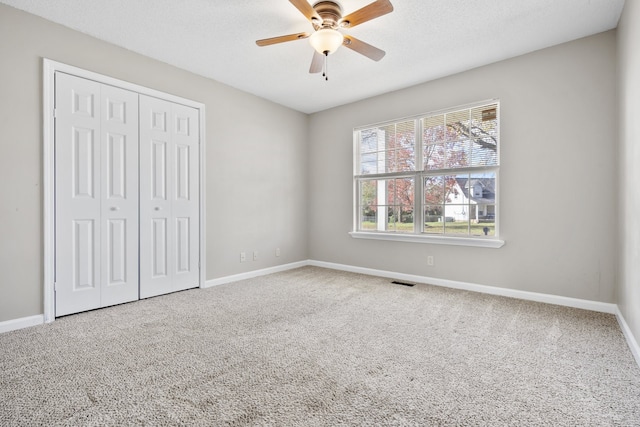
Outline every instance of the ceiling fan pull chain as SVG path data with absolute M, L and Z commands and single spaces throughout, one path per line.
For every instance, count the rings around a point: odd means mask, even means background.
M 327 56 L 326 53 L 324 58 L 322 72 L 323 70 L 322 76 L 325 77 L 326 75 L 326 68 Z
M 325 77 L 325 81 L 328 81 L 328 51 L 325 51 L 324 54 L 325 54 L 324 69 L 323 76 Z

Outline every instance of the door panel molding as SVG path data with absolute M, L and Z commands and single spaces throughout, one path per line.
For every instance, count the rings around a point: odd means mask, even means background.
M 55 206 L 55 166 L 54 162 L 55 120 L 55 73 L 60 72 L 90 80 L 99 83 L 157 98 L 196 109 L 199 121 L 198 130 L 189 129 L 190 123 L 179 123 L 179 129 L 198 133 L 199 160 L 195 178 L 199 184 L 198 194 L 190 197 L 198 197 L 199 207 L 198 241 L 195 243 L 199 257 L 197 261 L 199 265 L 199 286 L 203 287 L 206 280 L 206 251 L 205 196 L 206 192 L 205 181 L 205 143 L 206 139 L 205 126 L 205 105 L 201 103 L 107 76 L 49 59 L 43 57 L 43 237 L 44 291 L 43 310 L 45 324 L 54 321 L 55 317 Z M 79 92 L 72 97 L 76 114 L 90 117 L 98 113 L 91 108 L 90 95 Z M 114 101 L 105 106 L 108 119 L 115 122 L 122 121 L 125 114 L 118 102 Z M 157 126 L 166 128 L 169 124 L 166 117 L 153 117 Z M 117 177 L 114 177 L 114 193 L 118 194 Z M 94 134 L 94 140 L 100 136 Z M 95 181 L 93 185 L 101 185 Z

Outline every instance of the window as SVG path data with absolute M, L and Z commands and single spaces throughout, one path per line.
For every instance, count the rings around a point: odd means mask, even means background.
M 354 237 L 383 238 L 387 239 L 432 241 L 437 238 L 441 243 L 461 242 L 461 238 L 473 245 L 472 240 L 498 240 L 497 214 L 498 208 L 499 130 L 499 101 L 486 102 L 356 129 L 354 135 L 356 157 L 354 175 L 355 194 Z M 493 245 L 481 244 L 481 246 L 501 247 L 501 243 Z M 442 238 L 454 238 L 447 241 Z

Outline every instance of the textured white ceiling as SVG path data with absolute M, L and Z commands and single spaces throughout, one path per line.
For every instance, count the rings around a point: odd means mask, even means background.
M 329 57 L 330 80 L 326 82 L 317 74 L 308 74 L 313 51 L 307 39 L 259 48 L 254 40 L 312 30 L 311 23 L 287 0 L 0 0 L 4 3 L 128 49 L 210 78 L 306 113 L 311 113 L 430 80 L 611 29 L 616 28 L 625 0 L 392 0 L 394 12 L 344 32 L 385 50 L 388 54 L 378 63 L 343 47 Z M 341 0 L 345 15 L 368 4 L 372 0 Z

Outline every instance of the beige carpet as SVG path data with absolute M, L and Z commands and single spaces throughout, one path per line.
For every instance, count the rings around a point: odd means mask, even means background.
M 0 426 L 60 425 L 87 426 L 124 425 L 228 425 L 317 426 L 357 425 L 440 426 L 579 426 L 640 425 L 640 374 L 614 316 L 610 315 L 423 285 L 409 287 L 394 285 L 386 279 L 309 267 L 203 290 L 193 290 L 62 318 L 53 323 L 0 335 Z

